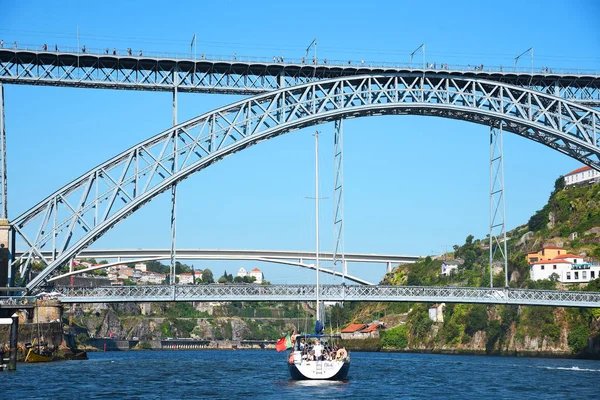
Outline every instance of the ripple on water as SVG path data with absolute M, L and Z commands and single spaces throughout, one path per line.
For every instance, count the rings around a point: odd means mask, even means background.
M 293 398 L 328 399 L 334 398 L 359 399 L 376 397 L 399 398 L 481 399 L 485 397 L 531 399 L 560 399 L 573 396 L 572 386 L 565 387 L 559 382 L 571 382 L 575 374 L 587 374 L 593 379 L 577 379 L 577 400 L 596 398 L 600 361 L 547 359 L 388 353 L 365 353 L 353 352 L 349 379 L 345 381 L 293 381 L 289 379 L 286 363 L 287 355 L 270 351 L 147 351 L 142 352 L 124 352 L 92 353 L 88 361 L 71 361 L 47 364 L 20 364 L 15 373 L 1 372 L 2 398 L 11 399 L 85 398 L 90 399 L 142 399 L 249 398 L 274 399 Z

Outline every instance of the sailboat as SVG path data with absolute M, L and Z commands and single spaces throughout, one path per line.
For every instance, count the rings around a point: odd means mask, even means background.
M 316 251 L 315 258 L 316 280 L 316 321 L 314 334 L 298 334 L 293 336 L 293 346 L 288 359 L 288 368 L 292 379 L 297 380 L 343 380 L 347 378 L 350 365 L 350 355 L 344 347 L 339 347 L 336 342 L 340 339 L 340 336 L 323 334 L 324 326 L 321 319 L 321 310 L 319 278 L 319 186 L 318 141 L 318 132 L 315 133 L 316 175 L 315 200 L 316 204 Z

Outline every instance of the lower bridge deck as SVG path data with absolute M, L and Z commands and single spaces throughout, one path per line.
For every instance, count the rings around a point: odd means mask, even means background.
M 320 301 L 403 302 L 432 302 L 528 305 L 600 308 L 600 292 L 520 289 L 502 288 L 449 287 L 441 286 L 426 287 L 416 286 L 370 286 L 348 285 L 321 285 L 319 295 Z M 114 303 L 137 302 L 208 302 L 231 301 L 316 301 L 316 285 L 263 285 L 245 284 L 231 285 L 211 284 L 209 285 L 160 285 L 138 286 L 73 288 L 65 287 L 52 289 L 63 303 Z

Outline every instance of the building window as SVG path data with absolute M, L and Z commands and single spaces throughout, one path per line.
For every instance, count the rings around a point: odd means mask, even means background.
M 544 270 L 545 268 L 545 266 L 543 265 L 541 265 L 541 270 Z
M 574 274 L 574 279 L 577 280 L 579 279 L 579 275 L 578 271 L 575 271 Z
M 561 253 L 559 249 L 558 254 L 559 256 Z
M 590 271 L 590 277 L 591 279 L 595 279 L 595 271 Z
M 557 266 L 555 265 L 553 265 L 553 270 L 556 270 L 557 268 Z
M 587 271 L 582 271 L 582 279 L 587 279 Z
M 566 275 L 566 279 L 569 280 L 571 279 L 571 275 L 570 272 L 567 272 Z

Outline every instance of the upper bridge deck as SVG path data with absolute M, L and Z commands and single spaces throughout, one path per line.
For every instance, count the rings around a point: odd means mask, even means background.
M 473 77 L 527 87 L 593 106 L 600 106 L 600 70 L 558 69 L 548 67 L 478 66 L 429 63 L 425 66 L 388 62 L 366 62 L 362 60 L 333 60 L 291 59 L 250 57 L 202 55 L 197 57 L 183 56 L 179 54 L 126 52 L 87 49 L 85 53 L 73 49 L 41 50 L 38 45 L 25 48 L 0 48 L 0 83 L 159 91 L 172 91 L 176 85 L 178 91 L 187 92 L 237 94 L 255 94 L 318 80 L 343 76 L 390 74 L 422 74 L 426 79 L 438 76 L 458 76 Z

